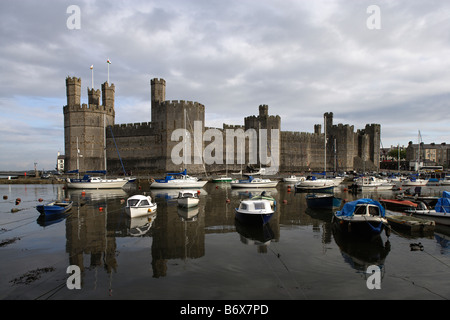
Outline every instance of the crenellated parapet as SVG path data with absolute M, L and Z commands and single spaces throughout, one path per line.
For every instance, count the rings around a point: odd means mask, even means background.
M 167 100 L 160 103 L 162 104 L 160 105 L 168 109 L 171 108 L 175 109 L 190 108 L 197 108 L 199 112 L 204 112 L 206 107 L 202 104 L 197 102 L 192 101 L 178 100 Z
M 151 122 L 144 122 L 140 123 L 116 124 L 111 128 L 115 137 L 129 137 L 144 136 L 156 134 L 155 129 Z M 108 136 L 111 133 L 107 132 Z

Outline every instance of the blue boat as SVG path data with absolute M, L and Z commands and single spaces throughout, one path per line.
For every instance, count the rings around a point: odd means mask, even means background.
M 340 207 L 342 200 L 341 198 L 336 197 L 332 194 L 307 194 L 306 197 L 307 205 L 309 208 L 328 209 L 336 208 Z
M 379 235 L 386 226 L 386 235 L 390 232 L 388 221 L 385 215 L 385 209 L 379 202 L 371 199 L 363 198 L 351 202 L 347 202 L 340 211 L 335 212 L 333 216 L 333 221 L 340 230 L 345 233 L 363 236 L 369 236 Z
M 73 202 L 71 201 L 54 201 L 52 202 L 44 205 L 40 205 L 36 206 L 37 211 L 41 213 L 41 215 L 50 216 L 55 216 L 60 215 L 69 211 L 72 207 Z

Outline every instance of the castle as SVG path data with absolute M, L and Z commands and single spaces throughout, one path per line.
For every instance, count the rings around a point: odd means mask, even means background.
M 248 164 L 252 158 L 254 147 L 250 143 L 251 133 L 256 133 L 258 158 L 251 165 L 258 168 L 262 163 L 261 156 L 262 152 L 272 159 L 280 159 L 277 168 L 279 172 L 297 172 L 322 171 L 326 167 L 327 171 L 379 170 L 380 142 L 380 124 L 367 124 L 364 129 L 358 129 L 355 133 L 353 125 L 333 124 L 333 113 L 324 113 L 324 133 L 320 124 L 314 125 L 314 133 L 281 131 L 281 117 L 269 114 L 267 105 L 259 105 L 259 114 L 245 117 L 243 125 L 235 125 L 223 124 L 223 128 L 213 128 L 205 127 L 205 107 L 202 103 L 180 100 L 166 100 L 166 80 L 156 78 L 151 80 L 151 122 L 115 124 L 115 86 L 106 82 L 102 84 L 101 91 L 88 87 L 88 104 L 81 104 L 81 78 L 67 77 L 66 82 L 67 105 L 63 107 L 64 117 L 65 152 L 65 172 L 78 169 L 82 172 L 93 170 L 104 170 L 106 165 L 109 174 L 120 174 L 126 171 L 135 174 L 161 174 L 165 172 L 176 172 L 185 167 L 189 173 L 209 173 L 229 171 L 239 171 Z M 173 153 L 180 144 L 180 137 L 176 135 L 176 129 L 184 128 L 191 138 L 181 137 L 189 146 L 181 152 L 184 158 L 183 164 L 173 162 Z M 213 143 L 215 147 L 211 154 L 223 153 L 222 162 L 205 163 L 202 154 L 212 148 Z M 244 133 L 245 144 L 233 144 L 229 153 L 230 142 L 238 138 L 236 133 Z M 261 133 L 265 128 L 268 135 L 263 137 Z M 325 131 L 327 139 L 327 149 L 325 154 Z

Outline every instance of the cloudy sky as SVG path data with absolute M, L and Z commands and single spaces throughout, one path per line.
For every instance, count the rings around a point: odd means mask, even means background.
M 312 132 L 314 124 L 323 123 L 323 112 L 334 112 L 334 122 L 354 125 L 355 129 L 362 129 L 368 123 L 381 123 L 381 139 L 384 147 L 400 144 L 417 143 L 419 129 L 424 143 L 450 143 L 449 107 L 450 103 L 450 1 L 416 0 L 389 1 L 373 0 L 230 0 L 68 1 L 0 0 L 0 170 L 31 170 L 36 161 L 38 169 L 55 169 L 57 151 L 64 153 L 63 107 L 66 103 L 65 80 L 67 76 L 82 77 L 82 103 L 87 103 L 87 87 L 92 85 L 90 65 L 94 65 L 94 86 L 97 90 L 107 79 L 107 59 L 111 59 L 110 80 L 116 87 L 116 123 L 151 122 L 150 99 L 150 78 L 163 78 L 167 81 L 166 100 L 196 100 L 206 106 L 206 125 L 222 127 L 222 123 L 243 124 L 243 118 L 257 113 L 259 104 L 269 104 L 269 113 L 282 116 L 282 130 Z M 67 9 L 72 5 L 79 6 L 79 16 Z

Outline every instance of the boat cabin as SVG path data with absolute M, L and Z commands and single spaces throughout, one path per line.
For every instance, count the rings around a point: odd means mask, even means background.
M 378 216 L 382 216 L 380 209 L 378 206 L 366 204 L 361 204 L 356 206 L 354 211 L 354 215 L 365 215 Z
M 271 206 L 270 201 L 266 200 L 245 200 L 241 202 L 238 210 L 242 212 L 246 212 L 251 213 L 251 212 L 260 213 L 268 213 L 273 212 L 273 210 Z
M 151 204 L 151 200 L 149 197 L 141 196 L 132 196 L 134 197 L 130 197 L 127 201 L 127 206 L 130 207 L 135 207 L 150 206 Z

